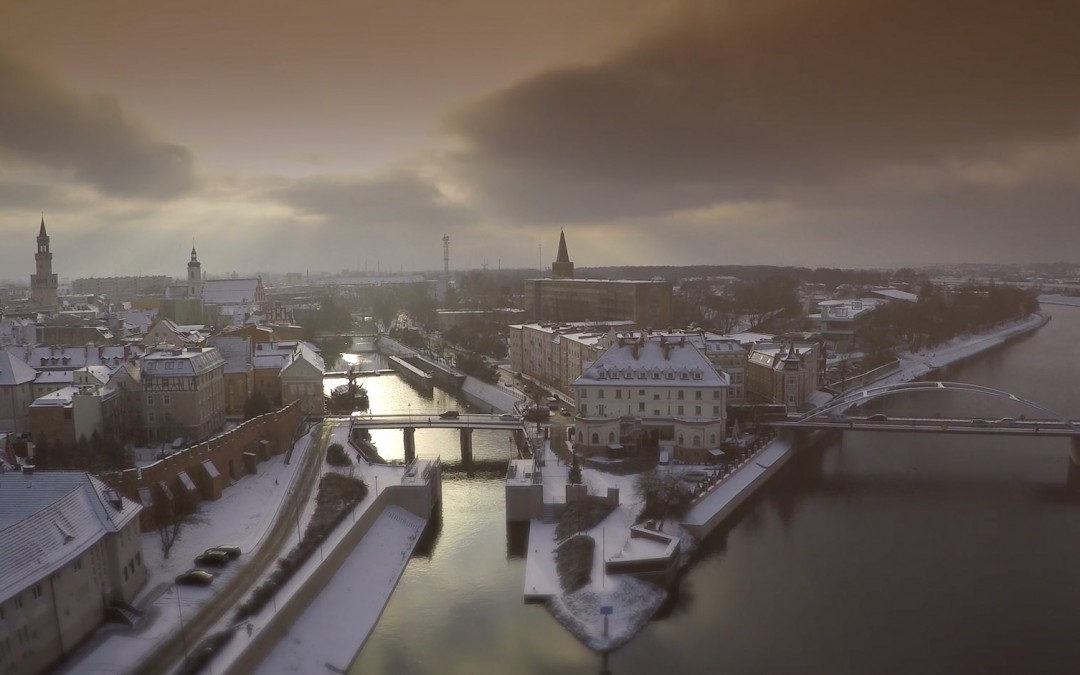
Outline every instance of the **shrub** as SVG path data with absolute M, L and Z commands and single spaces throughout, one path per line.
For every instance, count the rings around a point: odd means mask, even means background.
M 351 466 L 353 462 L 346 452 L 344 446 L 339 443 L 332 443 L 327 450 L 326 460 L 329 465 L 338 467 L 347 466 Z
M 590 581 L 595 547 L 595 542 L 590 536 L 582 535 L 570 539 L 563 543 L 556 551 L 556 563 L 561 585 L 564 591 L 571 592 L 578 590 Z
M 593 497 L 581 502 L 569 503 L 564 510 L 557 524 L 555 536 L 558 541 L 575 533 L 590 530 L 607 517 L 615 507 L 602 500 Z

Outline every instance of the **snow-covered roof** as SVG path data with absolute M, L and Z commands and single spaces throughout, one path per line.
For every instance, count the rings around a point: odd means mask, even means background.
M 655 336 L 630 340 L 623 339 L 614 343 L 594 362 L 588 366 L 573 385 L 611 384 L 613 380 L 632 380 L 636 383 L 654 385 L 657 379 L 666 386 L 695 387 L 719 387 L 728 385 L 727 375 L 717 371 L 705 355 L 688 340 Z
M 896 289 L 875 289 L 871 292 L 875 295 L 890 299 L 914 303 L 918 301 L 918 296 L 912 293 L 903 291 Z
M 207 344 L 218 349 L 226 363 L 224 372 L 228 374 L 243 373 L 247 372 L 251 354 L 250 338 L 238 336 L 215 336 L 208 338 Z
M 271 369 L 282 370 L 290 366 L 298 359 L 306 361 L 321 371 L 325 371 L 324 361 L 315 346 L 303 341 L 291 340 L 289 341 L 259 342 L 255 344 L 255 353 L 252 359 L 254 368 L 260 370 Z
M 37 376 L 37 372 L 24 361 L 17 356 L 6 351 L 0 351 L 0 386 L 12 386 L 34 381 Z
M 35 384 L 43 385 L 52 384 L 71 384 L 74 380 L 75 371 L 70 370 L 64 371 L 43 371 L 37 374 Z
M 45 578 L 87 550 L 108 533 L 118 531 L 139 513 L 142 507 L 121 495 L 96 477 L 83 472 L 55 471 L 30 474 L 7 473 L 0 484 L 0 604 L 38 580 Z
M 205 303 L 226 305 L 247 304 L 256 302 L 260 280 L 254 277 L 253 279 L 233 279 L 207 280 L 203 282 L 202 296 Z
M 141 350 L 122 345 L 96 346 L 10 346 L 3 348 L 7 353 L 15 356 L 35 370 L 76 370 L 87 366 L 102 365 L 113 368 L 129 357 L 141 354 Z
M 182 349 L 160 349 L 149 353 L 144 356 L 142 362 L 142 371 L 144 375 L 159 377 L 164 376 L 189 376 L 209 372 L 226 361 L 215 347 L 187 347 Z

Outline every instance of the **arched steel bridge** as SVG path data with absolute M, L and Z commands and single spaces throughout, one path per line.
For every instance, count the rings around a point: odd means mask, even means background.
M 791 415 L 785 419 L 769 421 L 769 425 L 779 428 L 800 429 L 827 429 L 873 431 L 984 434 L 990 435 L 1080 437 L 1080 422 L 1068 420 L 1047 407 L 1004 391 L 972 384 L 951 382 L 910 382 L 872 387 L 844 395 L 807 413 Z M 926 392 L 974 394 L 1013 402 L 1037 415 L 1033 418 L 1025 414 L 1019 418 L 1007 417 L 996 419 L 949 417 L 900 417 L 878 414 L 855 416 L 846 414 L 850 408 L 875 400 L 897 395 Z

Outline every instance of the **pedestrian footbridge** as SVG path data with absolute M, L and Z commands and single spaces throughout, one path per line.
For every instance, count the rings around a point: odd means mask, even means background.
M 405 461 L 409 462 L 415 459 L 415 429 L 428 428 L 459 429 L 462 459 L 467 464 L 472 462 L 472 432 L 477 429 L 488 430 L 508 430 L 520 435 L 519 446 L 524 439 L 523 417 L 517 415 L 507 414 L 462 414 L 451 417 L 443 417 L 439 412 L 375 415 L 356 413 L 350 416 L 350 437 L 357 430 L 392 429 L 401 429 L 404 437 Z

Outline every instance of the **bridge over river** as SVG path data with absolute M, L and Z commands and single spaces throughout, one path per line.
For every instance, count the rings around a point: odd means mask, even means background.
M 415 459 L 415 430 L 422 428 L 459 429 L 462 459 L 466 463 L 472 463 L 472 432 L 477 429 L 486 430 L 508 430 L 513 432 L 520 446 L 523 442 L 525 433 L 523 418 L 519 415 L 505 414 L 461 414 L 447 415 L 437 412 L 416 412 L 418 413 L 373 415 L 360 413 L 350 415 L 350 436 L 357 430 L 402 429 L 404 437 L 405 462 L 409 462 Z
M 1008 392 L 972 384 L 934 381 L 904 383 L 874 387 L 844 395 L 810 412 L 767 422 L 771 426 L 779 429 L 800 430 L 840 430 L 926 433 L 945 434 L 971 434 L 1009 436 L 1067 437 L 1072 439 L 1072 462 L 1080 466 L 1080 421 L 1066 419 L 1046 407 Z M 933 395 L 946 392 L 968 394 L 1013 402 L 1025 412 L 1016 417 L 1005 417 L 993 419 L 954 417 L 899 417 L 882 414 L 852 415 L 848 412 L 870 401 L 900 395 Z

